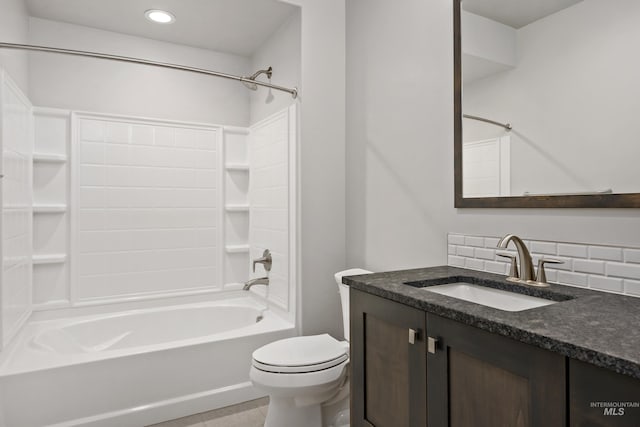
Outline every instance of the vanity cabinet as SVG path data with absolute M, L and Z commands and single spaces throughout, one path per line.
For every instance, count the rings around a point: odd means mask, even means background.
M 351 427 L 426 427 L 427 410 L 426 391 L 426 373 L 425 312 L 420 310 L 362 292 L 351 289 L 350 294 L 351 400 Z
M 566 426 L 566 384 L 565 357 L 556 354 L 382 298 L 351 289 L 350 319 L 351 349 L 351 426 L 356 427 L 494 427 L 498 426 L 521 427 L 545 427 Z M 437 339 L 429 344 L 429 337 Z
M 428 426 L 468 427 L 492 427 L 499 426 L 522 427 L 560 427 L 566 425 L 566 385 L 565 358 L 561 355 L 431 314 L 427 314 L 427 340 L 431 339 L 432 344 L 428 347 L 427 366 Z
M 590 364 L 571 359 L 569 363 L 569 395 L 570 427 L 591 427 L 595 426 L 618 427 L 640 427 L 640 381 Z

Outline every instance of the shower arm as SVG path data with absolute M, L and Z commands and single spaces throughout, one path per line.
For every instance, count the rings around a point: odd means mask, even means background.
M 0 42 L 0 48 L 42 52 L 53 53 L 111 60 L 115 61 L 139 64 L 190 72 L 218 77 L 238 81 L 244 83 L 266 87 L 276 90 L 290 93 L 295 100 L 298 94 L 297 88 L 289 88 L 265 82 L 261 82 L 248 77 L 238 76 L 205 69 L 155 61 L 137 58 L 86 51 L 59 48 L 34 45 Z

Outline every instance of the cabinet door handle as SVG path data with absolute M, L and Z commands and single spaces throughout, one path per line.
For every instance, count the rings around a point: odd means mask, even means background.
M 434 354 L 436 353 L 437 345 L 439 340 L 437 338 L 429 337 L 427 339 L 427 347 L 428 353 Z
M 408 342 L 411 344 L 415 344 L 415 341 L 418 339 L 419 335 L 419 331 L 414 329 L 409 328 L 411 329 L 407 330 L 409 331 L 409 335 Z

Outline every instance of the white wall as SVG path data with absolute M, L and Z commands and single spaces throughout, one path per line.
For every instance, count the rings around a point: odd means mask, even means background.
M 521 195 L 526 191 L 533 193 L 591 192 L 612 188 L 615 193 L 635 192 L 639 190 L 640 170 L 637 166 L 640 150 L 637 137 L 640 133 L 640 123 L 637 119 L 640 95 L 640 58 L 632 53 L 640 37 L 640 3 L 636 0 L 619 0 L 613 8 L 608 0 L 587 0 L 517 30 L 518 64 L 514 69 L 464 85 L 464 112 L 512 123 L 515 129 L 508 133 L 511 137 L 512 195 Z M 468 120 L 464 120 L 464 141 L 476 141 L 506 134 L 504 129 Z M 476 31 L 463 25 L 463 38 L 478 39 Z
M 179 120 L 245 126 L 249 124 L 249 91 L 240 83 L 208 76 L 140 65 L 95 59 L 74 57 L 54 54 L 32 53 L 29 72 L 31 87 L 30 97 L 34 105 L 41 106 Z M 43 45 L 116 54 L 209 69 L 237 75 L 247 74 L 249 67 L 249 59 L 243 57 L 68 24 L 30 17 L 30 43 Z
M 27 6 L 25 0 L 1 0 L 0 5 L 0 41 L 21 44 L 28 43 L 28 34 L 29 26 Z M 28 95 L 28 58 L 27 53 L 15 50 L 0 49 L 0 64 L 8 73 L 22 91 Z
M 615 244 L 640 247 L 640 216 L 637 209 L 453 209 L 453 81 L 452 0 L 419 1 L 351 0 L 347 4 L 347 232 L 347 260 L 350 265 L 376 270 L 446 264 L 446 231 L 492 236 L 512 233 L 538 240 Z
M 462 38 L 463 71 L 463 82 L 468 82 L 502 71 L 512 68 L 517 62 L 517 52 L 516 48 L 517 34 L 515 29 L 506 25 L 462 10 L 461 17 L 461 25 L 465 34 Z
M 349 0 L 347 7 L 347 264 L 377 271 L 446 263 L 445 248 L 446 213 L 453 204 L 453 173 L 448 166 L 453 166 L 452 111 L 452 44 L 449 0 L 388 2 L 383 0 Z
M 462 50 L 463 54 L 471 55 L 499 63 L 511 66 L 515 65 L 517 53 L 516 42 L 516 30 L 511 27 L 478 15 L 467 12 L 463 10 L 461 13 L 461 19 L 463 31 L 468 36 L 462 38 Z
M 338 292 L 333 276 L 335 272 L 345 268 L 345 36 L 345 0 L 286 0 L 301 7 L 301 53 L 300 137 L 298 157 L 299 191 L 299 284 L 298 311 L 302 333 L 309 334 L 328 332 L 337 337 L 342 336 L 341 314 Z
M 298 8 L 290 17 L 251 57 L 251 73 L 272 66 L 273 70 L 272 83 L 287 87 L 298 87 L 300 83 L 301 39 L 301 13 Z M 257 91 L 251 93 L 251 112 L 250 117 L 252 125 L 287 107 L 295 102 L 292 96 L 285 92 L 270 90 L 259 86 Z M 257 78 L 262 81 L 267 81 L 264 74 Z

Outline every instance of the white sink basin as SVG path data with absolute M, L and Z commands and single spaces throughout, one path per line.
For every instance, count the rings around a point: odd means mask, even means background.
M 458 282 L 442 285 L 430 286 L 422 288 L 427 291 L 436 293 L 479 304 L 506 311 L 514 312 L 554 304 L 558 301 L 549 300 L 531 296 L 490 288 L 463 282 Z

